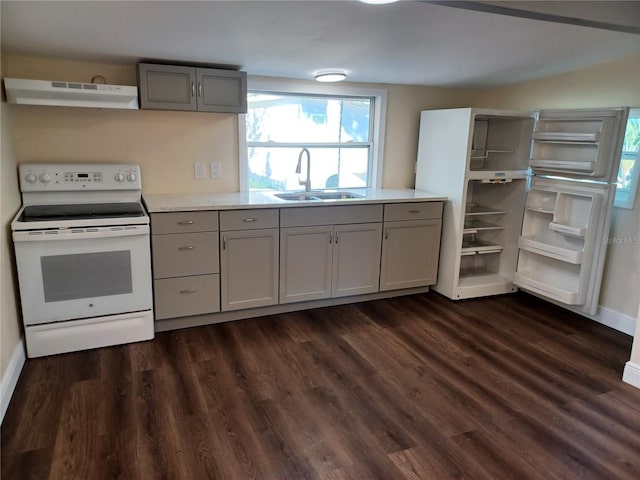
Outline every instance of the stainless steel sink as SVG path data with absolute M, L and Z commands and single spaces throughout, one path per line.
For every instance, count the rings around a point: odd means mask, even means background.
M 310 192 L 294 192 L 274 194 L 275 197 L 285 200 L 292 201 L 312 201 L 333 200 L 361 198 L 365 196 L 351 192 L 337 192 L 314 191 Z

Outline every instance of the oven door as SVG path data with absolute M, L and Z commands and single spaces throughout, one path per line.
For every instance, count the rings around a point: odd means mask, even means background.
M 149 226 L 104 227 L 17 232 L 13 234 L 20 288 L 24 325 L 32 325 L 74 319 L 95 317 L 113 314 L 151 310 L 152 301 Z

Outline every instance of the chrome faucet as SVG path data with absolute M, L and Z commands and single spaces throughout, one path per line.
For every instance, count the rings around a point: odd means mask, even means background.
M 306 180 L 300 180 L 298 177 L 299 185 L 305 185 L 305 191 L 309 192 L 311 189 L 310 166 L 311 161 L 310 154 L 309 150 L 307 148 L 303 148 L 300 152 L 296 169 L 295 173 L 300 175 L 301 171 L 302 156 L 306 152 L 307 157 L 306 176 Z

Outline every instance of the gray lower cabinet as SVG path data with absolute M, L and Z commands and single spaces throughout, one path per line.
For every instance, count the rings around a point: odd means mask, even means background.
M 384 291 L 432 285 L 436 283 L 441 233 L 442 202 L 421 202 L 417 203 L 385 204 L 380 281 L 380 291 Z
M 255 210 L 220 211 L 220 230 L 221 304 L 222 311 L 230 311 L 278 304 L 279 213 L 277 209 L 258 209 Z
M 218 312 L 225 312 L 283 304 L 369 294 L 378 292 L 428 286 L 436 283 L 443 202 L 408 202 L 390 204 L 348 205 L 185 212 L 151 214 L 153 258 L 155 317 L 159 320 Z
M 151 214 L 152 244 L 154 287 L 154 312 L 156 320 L 216 312 L 220 311 L 220 290 L 218 228 L 218 212 L 184 212 Z
M 281 215 L 281 225 L 280 234 L 281 242 L 280 265 L 280 303 L 289 303 L 378 292 L 382 222 L 382 205 L 363 205 L 361 206 L 345 206 L 283 209 Z
M 247 113 L 247 88 L 246 73 L 238 71 L 186 66 L 139 63 L 138 68 L 138 79 L 141 109 L 177 110 L 228 113 Z

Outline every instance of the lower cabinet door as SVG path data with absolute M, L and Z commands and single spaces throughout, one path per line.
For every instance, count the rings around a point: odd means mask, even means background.
M 309 227 L 299 227 L 281 228 L 280 233 L 281 248 L 280 265 L 280 303 L 288 303 L 329 298 L 331 294 L 332 239 L 333 233 L 333 226 L 311 226 Z
M 154 279 L 154 311 L 156 320 L 218 312 L 220 311 L 219 280 L 219 274 L 211 274 L 162 279 Z
M 278 228 L 266 229 L 220 232 L 221 249 L 220 253 L 221 283 L 221 311 L 228 311 L 273 305 L 278 303 L 278 278 L 279 232 Z
M 338 225 L 334 227 L 332 291 L 332 297 L 338 297 L 374 293 L 378 291 L 380 268 L 380 264 L 382 229 L 382 223 L 369 223 L 367 224 L 358 224 Z
M 389 222 L 384 223 L 384 231 L 382 247 L 380 290 L 383 291 L 432 285 L 436 283 L 440 243 L 441 219 L 425 220 Z

